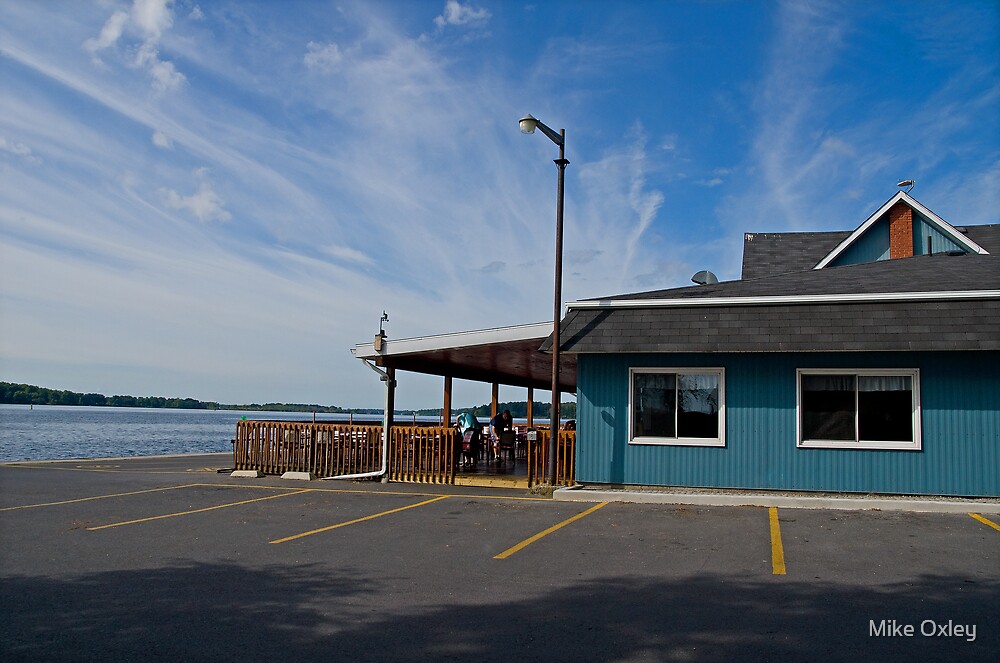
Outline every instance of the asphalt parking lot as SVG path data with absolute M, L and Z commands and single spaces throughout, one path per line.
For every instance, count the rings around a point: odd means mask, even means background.
M 217 455 L 0 466 L 0 600 L 6 608 L 0 627 L 2 660 L 202 660 L 461 661 L 999 660 L 1000 653 L 1000 517 L 950 514 L 560 502 L 510 490 L 424 485 L 235 479 L 216 472 L 228 459 Z

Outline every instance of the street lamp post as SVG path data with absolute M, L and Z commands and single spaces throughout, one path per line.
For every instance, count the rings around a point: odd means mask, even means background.
M 552 366 L 551 389 L 552 398 L 550 416 L 550 429 L 548 453 L 548 476 L 549 484 L 554 486 L 556 482 L 556 455 L 560 417 L 560 392 L 559 385 L 562 264 L 564 189 L 564 173 L 569 161 L 565 159 L 565 130 L 561 129 L 558 133 L 529 114 L 523 117 L 519 122 L 520 130 L 529 134 L 538 129 L 559 147 L 559 159 L 553 161 L 558 166 L 556 225 L 555 274 L 553 318 Z

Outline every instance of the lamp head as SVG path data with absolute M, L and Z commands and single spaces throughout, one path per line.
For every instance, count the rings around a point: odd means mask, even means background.
M 535 133 L 534 132 L 538 125 L 538 120 L 528 113 L 519 122 L 520 132 L 527 134 Z

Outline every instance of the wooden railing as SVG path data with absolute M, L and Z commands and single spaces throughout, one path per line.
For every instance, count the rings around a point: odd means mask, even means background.
M 233 449 L 235 470 L 259 470 L 266 474 L 281 474 L 289 471 L 308 472 L 320 477 L 326 477 L 376 472 L 381 468 L 382 448 L 382 426 L 280 421 L 242 420 L 238 423 Z M 455 450 L 457 434 L 454 428 L 394 426 L 391 430 L 387 477 L 391 480 L 438 483 L 450 483 L 454 481 Z
M 377 471 L 381 466 L 381 426 L 301 422 L 249 420 L 238 421 L 234 449 L 234 465 L 236 469 L 258 470 L 267 474 L 279 474 L 289 471 L 309 472 L 319 476 L 332 476 Z
M 257 470 L 267 474 L 281 474 L 288 471 L 309 472 L 320 478 L 374 472 L 381 468 L 382 446 L 382 427 L 378 425 L 354 425 L 337 423 L 243 420 L 238 422 L 233 449 L 234 468 L 240 470 Z M 454 483 L 457 458 L 458 433 L 453 427 L 393 426 L 391 430 L 387 474 L 389 480 L 424 483 Z M 537 430 L 537 441 L 527 443 L 528 486 L 548 483 L 548 430 Z M 560 430 L 556 451 L 556 485 L 573 485 L 575 481 L 575 431 Z
M 412 427 L 394 426 L 390 431 L 389 480 L 425 483 L 453 483 L 457 461 L 456 447 L 458 440 L 456 429 L 435 427 Z
M 556 485 L 570 486 L 575 484 L 575 452 L 576 430 L 559 430 L 556 448 Z M 548 483 L 549 430 L 545 429 L 537 430 L 537 441 L 533 443 L 528 442 L 528 487 Z

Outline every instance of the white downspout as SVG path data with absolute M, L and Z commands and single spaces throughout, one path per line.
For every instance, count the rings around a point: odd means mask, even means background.
M 363 358 L 363 363 L 380 375 L 380 380 L 386 383 L 385 392 L 385 404 L 384 408 L 382 440 L 383 447 L 381 469 L 374 472 L 359 473 L 333 476 L 329 477 L 322 477 L 323 480 L 372 478 L 385 476 L 387 472 L 389 439 L 389 421 L 390 389 L 392 389 L 391 379 L 388 373 L 377 367 L 368 360 Z

